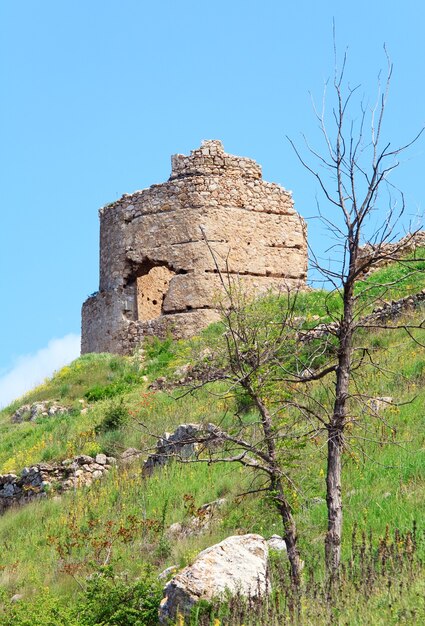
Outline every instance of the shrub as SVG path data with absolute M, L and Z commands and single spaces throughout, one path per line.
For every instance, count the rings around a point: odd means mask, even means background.
M 113 430 L 117 430 L 125 424 L 128 419 L 129 415 L 128 409 L 121 398 L 118 402 L 114 401 L 107 407 L 102 421 L 96 427 L 96 433 L 107 432 Z
M 146 569 L 138 579 L 130 581 L 125 574 L 115 574 L 111 566 L 100 568 L 98 573 L 92 576 L 88 582 L 87 588 L 79 603 L 78 616 L 82 626 L 92 626 L 96 624 L 104 624 L 110 626 L 155 626 L 158 622 L 158 610 L 162 594 L 162 587 L 150 571 Z
M 235 396 L 236 410 L 238 414 L 242 413 L 246 413 L 254 409 L 254 404 L 252 400 L 249 396 L 243 389 L 238 387 L 235 391 Z
M 128 391 L 130 386 L 128 382 L 127 382 L 121 380 L 114 383 L 107 385 L 96 385 L 92 387 L 84 394 L 86 399 L 92 402 L 100 400 L 114 397 Z
M 146 357 L 146 364 L 143 373 L 154 377 L 164 372 L 170 364 L 175 355 L 176 347 L 176 342 L 170 337 L 164 340 L 161 340 L 155 337 L 149 338 L 144 341 L 143 347 Z
M 162 586 L 148 569 L 143 572 L 141 577 L 135 580 L 128 580 L 125 574 L 115 574 L 111 566 L 102 568 L 88 580 L 85 591 L 79 596 L 76 604 L 70 603 L 51 594 L 47 587 L 30 598 L 11 603 L 6 591 L 0 589 L 0 625 L 5 626 L 156 626 L 158 622 L 158 609 L 162 594 Z
M 119 379 L 107 385 L 100 385 L 98 384 L 93 386 L 84 394 L 86 399 L 92 402 L 104 399 L 112 398 L 118 395 L 120 395 L 130 390 L 133 385 L 140 384 L 141 380 L 141 376 L 139 372 L 133 371 L 128 371 L 123 373 L 122 373 Z
M 7 593 L 4 590 L 0 590 L 0 624 L 3 626 L 54 626 L 82 626 L 81 622 L 74 616 L 71 608 L 61 600 L 51 594 L 48 588 L 46 588 L 30 598 L 17 601 L 19 602 L 11 603 Z

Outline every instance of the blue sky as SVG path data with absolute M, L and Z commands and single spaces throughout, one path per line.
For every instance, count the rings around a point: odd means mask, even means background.
M 168 179 L 171 153 L 187 153 L 205 139 L 220 138 L 229 153 L 252 157 L 262 164 L 264 177 L 293 190 L 297 211 L 306 216 L 315 212 L 316 185 L 298 163 L 285 138 L 287 134 L 297 140 L 302 132 L 314 139 L 317 134 L 309 93 L 320 101 L 324 83 L 333 71 L 332 21 L 335 17 L 339 50 L 348 45 L 348 73 L 353 84 L 362 83 L 365 94 L 375 97 L 377 71 L 386 64 L 382 46 L 385 41 L 395 66 L 385 132 L 395 143 L 408 139 L 425 123 L 424 39 L 425 5 L 418 0 L 343 3 L 330 1 L 234 0 L 207 2 L 190 0 L 146 2 L 142 0 L 0 0 L 1 132 L 1 174 L 0 289 L 2 296 L 0 311 L 0 383 L 7 388 L 13 369 L 29 358 L 35 379 L 47 375 L 34 358 L 55 340 L 64 342 L 63 361 L 71 359 L 77 351 L 81 302 L 98 287 L 98 207 L 125 194 Z M 409 215 L 423 212 L 425 157 L 423 141 L 416 144 L 395 176 L 395 182 L 405 191 Z M 319 248 L 323 241 L 323 233 L 312 223 L 309 242 Z M 30 374 L 22 376 L 30 384 Z

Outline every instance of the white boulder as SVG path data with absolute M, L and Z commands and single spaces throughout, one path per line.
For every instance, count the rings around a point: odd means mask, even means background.
M 239 593 L 248 596 L 254 596 L 264 594 L 269 587 L 268 570 L 268 545 L 264 538 L 256 534 L 249 534 L 238 536 L 232 536 L 217 544 L 206 549 L 199 554 L 192 565 L 185 568 L 170 580 L 164 589 L 164 597 L 161 603 L 159 615 L 161 624 L 174 619 L 178 612 L 187 614 L 199 600 L 209 600 L 222 595 L 227 591 L 234 594 Z

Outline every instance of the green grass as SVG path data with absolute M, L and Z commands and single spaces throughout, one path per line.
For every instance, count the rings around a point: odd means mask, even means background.
M 257 532 L 267 537 L 283 530 L 269 502 L 260 496 L 238 496 L 251 488 L 252 475 L 236 465 L 171 465 L 143 481 L 137 464 L 121 472 L 112 471 L 109 476 L 89 489 L 83 489 L 7 512 L 0 519 L 0 585 L 6 598 L 21 592 L 28 598 L 38 597 L 43 589 L 71 604 L 76 603 L 87 576 L 103 563 L 110 547 L 109 563 L 119 572 L 126 571 L 133 581 L 148 563 L 158 572 L 172 564 L 182 566 L 191 561 L 198 551 L 234 533 Z M 20 471 L 23 467 L 39 461 L 58 460 L 80 453 L 94 454 L 101 451 L 117 455 L 128 446 L 148 451 L 156 441 L 149 433 L 161 434 L 187 422 L 222 422 L 227 428 L 244 399 L 224 392 L 223 383 L 180 398 L 181 390 L 166 392 L 149 390 L 150 382 L 161 376 L 172 378 L 176 369 L 190 361 L 204 346 L 219 341 L 223 327 L 216 323 L 192 341 L 149 341 L 137 356 L 130 358 L 103 354 L 83 356 L 0 413 L 0 472 Z M 359 533 L 373 531 L 376 541 L 385 535 L 387 525 L 406 534 L 415 520 L 423 538 L 425 526 L 425 350 L 401 331 L 363 331 L 358 341 L 368 341 L 380 370 L 365 366 L 357 375 L 357 383 L 366 396 L 392 396 L 396 403 L 384 409 L 383 415 L 393 431 L 394 443 L 382 443 L 393 435 L 354 402 L 351 408 L 365 428 L 348 432 L 343 475 L 344 516 L 343 559 L 350 559 L 352 529 L 357 525 Z M 323 572 L 323 539 L 326 529 L 326 508 L 324 474 L 325 468 L 324 437 L 317 437 L 295 453 L 290 472 L 300 489 L 290 494 L 299 530 L 300 551 L 307 565 L 314 568 L 319 579 Z M 396 623 L 403 611 L 409 616 L 422 584 L 416 577 L 408 586 L 408 575 L 402 572 L 399 581 L 407 587 L 403 602 L 398 598 L 393 613 L 388 608 L 388 589 L 379 587 L 368 606 L 355 593 L 354 583 L 348 583 L 353 606 L 339 623 L 355 624 L 356 610 L 361 623 Z M 197 506 L 224 496 L 227 503 L 205 534 L 172 541 L 167 537 L 166 528 L 174 522 L 186 523 L 189 517 L 188 501 Z M 375 272 L 359 289 L 363 299 L 380 296 L 376 284 L 402 279 L 397 286 L 385 292 L 385 298 L 397 298 L 424 288 L 423 274 L 406 275 L 404 265 L 396 265 Z M 308 326 L 337 317 L 341 301 L 337 293 L 309 292 L 298 295 L 297 312 Z M 56 400 L 72 409 L 69 414 L 15 425 L 9 419 L 19 404 L 47 399 Z M 270 297 L 257 306 L 265 306 L 271 319 L 279 319 L 282 304 Z M 318 384 L 312 388 L 318 399 L 328 402 L 331 389 Z M 126 419 L 107 422 L 118 403 L 125 411 Z M 248 423 L 256 419 L 251 407 L 247 407 L 242 417 Z M 425 559 L 424 542 L 418 544 L 418 560 Z M 420 320 L 424 310 L 416 310 L 410 319 Z

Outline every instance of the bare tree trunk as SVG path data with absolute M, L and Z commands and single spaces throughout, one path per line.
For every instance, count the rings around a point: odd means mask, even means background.
M 326 569 L 330 577 L 333 578 L 338 570 L 340 564 L 343 512 L 342 508 L 341 481 L 343 439 L 341 430 L 338 430 L 329 428 L 328 433 L 327 477 L 326 478 L 327 490 L 328 528 L 325 540 L 325 555 Z
M 340 70 L 337 65 L 335 30 L 334 33 L 335 72 L 334 76 L 335 104 L 328 109 L 334 130 L 329 135 L 325 100 L 320 111 L 313 109 L 320 124 L 325 146 L 321 152 L 305 143 L 317 165 L 313 167 L 303 158 L 293 142 L 289 140 L 301 163 L 316 179 L 329 205 L 340 215 L 333 219 L 319 210 L 319 216 L 337 243 L 329 249 L 343 249 L 339 268 L 331 263 L 327 267 L 313 254 L 313 266 L 326 281 L 330 281 L 338 294 L 342 291 L 343 311 L 339 324 L 337 340 L 338 352 L 335 374 L 335 395 L 332 409 L 326 413 L 327 443 L 328 454 L 326 483 L 327 487 L 328 527 L 325 542 L 326 570 L 331 581 L 337 575 L 341 557 L 342 511 L 341 482 L 342 458 L 349 397 L 349 385 L 353 372 L 353 335 L 362 324 L 355 323 L 355 306 L 358 299 L 354 292 L 355 282 L 368 270 L 391 257 L 385 247 L 396 235 L 397 222 L 405 210 L 404 195 L 400 192 L 400 207 L 391 193 L 396 188 L 387 182 L 389 174 L 399 165 L 398 156 L 415 143 L 424 131 L 423 127 L 410 142 L 395 148 L 387 141 L 382 140 L 383 121 L 393 68 L 384 46 L 388 66 L 385 86 L 371 110 L 369 139 L 364 135 L 367 109 L 361 96 L 358 102 L 359 114 L 350 113 L 358 86 L 352 88 L 345 79 L 346 54 Z M 382 205 L 381 189 L 388 189 L 389 212 L 376 221 L 376 213 Z M 372 257 L 362 256 L 360 246 L 366 235 L 371 244 Z M 362 261 L 357 268 L 358 257 Z
M 271 463 L 271 488 L 272 494 L 283 523 L 284 531 L 283 537 L 286 544 L 288 557 L 291 569 L 291 578 L 294 584 L 298 586 L 300 582 L 301 568 L 301 563 L 297 543 L 296 523 L 293 517 L 290 504 L 285 496 L 284 488 L 281 477 L 281 472 L 276 461 L 276 440 L 272 424 L 272 419 L 265 404 L 259 396 L 255 392 L 249 384 L 244 386 L 257 406 L 260 414 L 264 437 Z
M 341 544 L 343 515 L 341 481 L 342 467 L 342 456 L 344 444 L 344 433 L 351 372 L 351 366 L 353 331 L 353 312 L 354 300 L 352 276 L 355 270 L 356 250 L 351 250 L 350 270 L 344 288 L 344 308 L 339 330 L 339 340 L 338 363 L 336 374 L 335 398 L 332 417 L 328 426 L 328 437 L 327 474 L 326 479 L 327 491 L 328 527 L 325 542 L 325 561 L 328 575 L 332 580 L 338 572 L 341 556 Z
M 284 495 L 283 487 L 280 478 L 278 478 L 272 487 L 276 504 L 283 522 L 284 532 L 283 536 L 286 545 L 288 558 L 290 563 L 291 571 L 291 578 L 294 584 L 298 586 L 300 582 L 301 568 L 301 562 L 297 545 L 297 536 L 296 525 L 291 512 L 291 508 Z

